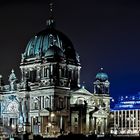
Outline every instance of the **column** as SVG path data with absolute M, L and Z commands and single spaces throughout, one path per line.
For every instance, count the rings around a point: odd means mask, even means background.
M 89 133 L 89 113 L 87 113 L 86 116 L 86 133 Z
M 129 121 L 129 130 L 131 130 L 131 119 L 127 121 Z M 129 109 L 129 114 L 128 118 L 131 118 L 130 110 Z
M 118 117 L 118 125 L 117 125 L 120 129 L 120 115 L 119 111 L 117 111 Z
M 108 131 L 107 127 L 108 123 L 108 119 L 106 117 L 105 122 L 105 133 L 109 132 Z
M 104 120 L 105 122 L 104 118 L 100 118 L 102 123 L 101 123 L 100 127 L 100 131 L 99 134 L 103 134 L 105 131 L 105 124 Z
M 127 116 L 126 118 L 127 114 L 126 115 L 127 111 L 125 109 L 125 115 L 124 117 L 125 125 L 124 127 L 126 132 L 127 129 Z
M 138 117 L 139 125 L 138 123 L 139 130 L 140 132 L 140 110 L 138 110 Z
M 61 114 L 60 119 L 60 130 L 64 129 L 63 128 L 63 118 Z
M 71 71 L 71 79 L 74 80 L 74 74 L 73 76 L 74 70 L 73 68 Z
M 74 128 L 75 124 L 74 119 L 74 113 L 72 111 L 71 113 L 70 116 L 71 114 L 70 119 L 70 129 L 72 133 L 74 132 Z M 79 117 L 78 120 L 76 121 L 79 121 Z
M 40 69 L 41 68 L 37 67 L 37 80 L 41 79 L 40 78 Z
M 42 134 L 42 116 L 40 116 L 40 134 Z
M 41 105 L 39 106 L 42 108 L 40 108 L 42 111 L 44 103 L 43 102 L 43 96 L 40 96 L 40 100 L 39 101 Z
M 32 134 L 34 129 L 33 128 L 33 116 L 31 116 L 31 130 Z
M 134 110 L 136 111 L 135 121 L 135 125 L 137 131 L 138 129 L 138 110 Z
M 82 133 L 82 112 L 80 108 L 79 113 L 79 133 Z
M 21 81 L 24 81 L 23 77 L 25 76 L 22 68 L 21 71 L 21 75 L 22 73 Z
M 91 125 L 91 131 L 94 132 L 95 132 L 95 126 L 94 128 L 95 124 L 95 120 L 93 116 L 92 118 Z
M 52 77 L 53 73 L 53 67 L 51 63 L 50 65 L 50 77 L 49 75 L 50 79 L 50 85 L 53 85 L 54 84 L 53 81 Z
M 53 107 L 54 96 L 51 95 L 50 97 L 51 99 L 51 109 L 53 109 L 54 105 Z
M 49 68 L 47 66 L 47 79 L 49 76 Z
M 106 132 L 106 128 L 107 130 L 106 125 L 106 118 L 103 118 L 104 123 L 103 124 L 103 130 L 102 128 L 103 131 L 101 132 L 105 134 Z
M 60 66 L 59 69 L 59 77 L 62 77 L 61 70 Z
M 80 67 L 78 67 L 78 86 L 80 86 Z
M 68 105 L 67 107 L 68 103 L 68 96 L 65 96 L 65 100 L 63 101 L 65 101 L 65 105 L 66 109 L 68 109 Z
M 124 120 L 123 115 L 123 110 L 121 110 L 121 129 L 122 131 L 124 126 L 123 125 L 123 118 Z
M 116 111 L 114 111 L 114 128 L 112 129 L 116 130 L 116 117 L 117 119 Z
M 30 98 L 29 93 L 26 93 L 25 97 L 23 99 L 23 112 L 24 116 L 23 114 L 24 118 L 24 133 L 30 133 L 31 129 L 30 131 L 31 128 L 30 127 L 29 119 L 30 105 Z
M 134 130 L 134 126 L 135 122 L 134 115 L 134 110 L 132 111 L 133 113 L 133 119 L 132 117 L 133 125 L 133 132 Z
M 97 128 L 96 121 L 96 117 L 94 117 L 94 127 L 95 131 L 94 129 L 95 134 L 97 134 Z
M 50 66 L 51 75 L 53 75 L 53 67 L 51 63 Z
M 43 107 L 46 108 L 46 96 L 43 96 L 43 105 L 44 103 Z M 51 107 L 50 102 L 50 98 L 47 100 L 49 100 L 48 107 Z

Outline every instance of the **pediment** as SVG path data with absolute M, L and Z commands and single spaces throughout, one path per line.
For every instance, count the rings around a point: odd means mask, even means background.
M 40 110 L 40 112 L 45 112 L 49 113 L 49 111 L 48 110 L 43 108 L 43 109 Z
M 79 89 L 74 92 L 74 94 L 86 95 L 90 96 L 94 95 L 88 91 L 88 90 L 83 87 Z
M 49 116 L 49 111 L 46 109 L 41 109 L 40 112 L 40 116 Z
M 100 117 L 103 118 L 101 117 L 105 118 L 109 115 L 108 114 L 105 110 L 100 109 L 98 110 L 91 115 L 94 117 Z

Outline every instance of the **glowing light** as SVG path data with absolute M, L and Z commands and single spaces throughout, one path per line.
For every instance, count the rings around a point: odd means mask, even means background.
M 50 123 L 48 123 L 48 127 L 51 127 L 53 125 Z
M 110 117 L 113 118 L 115 116 L 112 114 L 110 114 Z
M 54 117 L 56 115 L 53 113 L 51 113 L 51 117 Z
M 15 128 L 15 125 L 13 124 L 10 126 L 13 128 Z
M 113 99 L 110 101 L 114 102 L 116 100 Z

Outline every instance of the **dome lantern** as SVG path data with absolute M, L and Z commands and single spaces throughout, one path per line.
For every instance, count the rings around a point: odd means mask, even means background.
M 53 28 L 55 24 L 53 11 L 53 7 L 54 7 L 53 3 L 50 3 L 49 6 L 50 6 L 49 9 L 50 16 L 46 23 L 48 28 Z

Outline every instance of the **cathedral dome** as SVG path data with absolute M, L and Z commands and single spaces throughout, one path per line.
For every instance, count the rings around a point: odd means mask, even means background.
M 101 70 L 98 74 L 97 72 L 96 79 L 96 80 L 103 81 L 109 80 L 108 79 L 108 75 L 107 74 L 103 72 L 103 68 L 101 68 Z
M 78 65 L 79 64 L 79 60 L 78 55 L 75 50 L 72 43 L 68 37 L 61 32 L 57 30 L 53 27 L 52 26 L 48 26 L 46 29 L 38 33 L 33 37 L 31 39 L 28 43 L 25 51 L 23 55 L 23 59 L 26 60 L 28 60 L 36 58 L 44 58 L 49 55 L 51 54 L 58 53 L 58 55 L 63 56 L 61 55 L 65 56 L 65 59 L 67 63 L 72 64 Z M 56 47 L 51 47 L 51 46 L 55 46 Z

